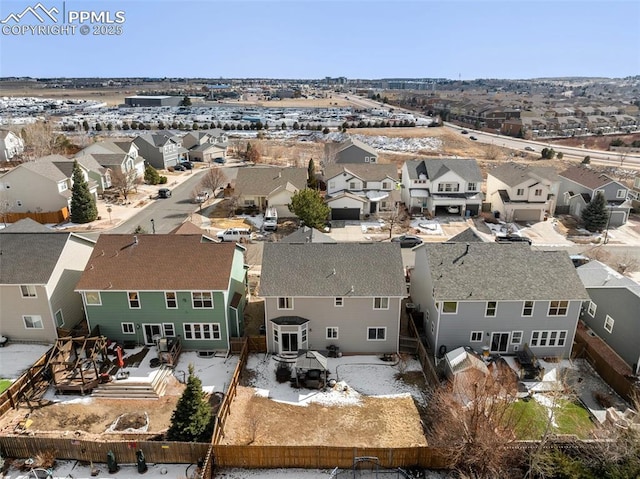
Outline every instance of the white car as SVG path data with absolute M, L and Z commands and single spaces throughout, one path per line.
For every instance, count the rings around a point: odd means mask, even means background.
M 205 191 L 202 191 L 198 193 L 195 198 L 195 203 L 203 203 L 209 199 L 209 193 Z
M 461 211 L 460 210 L 458 206 L 453 206 L 453 205 L 447 207 L 447 212 L 451 214 L 457 214 Z

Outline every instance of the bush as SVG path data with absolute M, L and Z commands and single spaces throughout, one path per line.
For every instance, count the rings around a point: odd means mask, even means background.
M 168 178 L 165 176 L 159 176 L 158 184 L 166 184 L 168 182 Z

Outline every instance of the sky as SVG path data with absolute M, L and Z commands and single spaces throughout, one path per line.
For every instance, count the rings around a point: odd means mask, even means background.
M 57 8 L 57 25 L 47 18 L 43 24 L 29 12 L 18 21 L 12 16 L 38 4 L 38 0 L 1 0 L 0 5 L 0 45 L 0 76 L 46 77 L 192 77 L 221 78 L 318 78 L 343 76 L 351 79 L 404 78 L 442 78 L 457 79 L 498 78 L 517 79 L 570 76 L 624 77 L 640 74 L 640 0 L 475 0 L 471 1 L 453 0 L 388 1 L 380 0 L 256 0 L 196 0 L 39 0 L 46 10 Z M 92 23 L 68 18 L 83 13 L 103 14 Z M 34 35 L 30 27 L 48 27 L 44 34 Z M 83 26 L 88 28 L 88 34 L 80 33 Z M 57 35 L 49 28 L 58 27 Z

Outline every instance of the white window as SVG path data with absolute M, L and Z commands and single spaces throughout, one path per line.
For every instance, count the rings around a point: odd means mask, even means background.
M 21 200 L 16 200 L 16 205 L 17 207 L 21 207 L 22 205 L 22 204 Z
M 524 189 L 519 188 L 518 190 L 517 188 L 516 196 L 523 196 L 524 194 Z
M 66 183 L 66 182 L 60 182 L 59 184 L 58 182 L 58 186 L 59 192 L 67 191 L 68 187 Z
M 220 327 L 219 323 L 184 323 L 184 335 L 185 339 L 194 340 L 212 340 L 210 339 L 218 340 L 221 338 Z
M 165 292 L 165 298 L 166 308 L 169 309 L 176 309 L 177 307 L 177 297 L 176 292 Z
M 385 297 L 376 297 L 378 298 L 374 298 L 374 300 L 373 309 L 378 310 L 385 310 L 389 309 L 389 298 Z
M 588 308 L 588 312 L 591 317 L 595 317 L 597 306 L 593 301 L 590 301 Z
M 370 157 L 370 163 L 376 163 L 377 159 L 376 161 L 376 157 Z
M 64 324 L 64 319 L 63 314 L 61 309 L 59 309 L 55 314 L 55 318 L 56 326 L 58 327 L 62 327 Z
M 369 163 L 369 157 L 364 157 L 364 161 L 365 163 Z
M 542 189 L 536 189 L 534 192 L 534 196 L 542 196 Z
M 524 301 L 522 316 L 531 316 L 533 315 L 533 311 L 534 303 L 533 301 Z
M 354 190 L 358 188 L 358 183 L 354 182 L 350 182 L 349 185 L 349 189 Z
M 128 297 L 129 305 L 130 309 L 140 309 L 141 305 L 140 304 L 139 292 L 128 292 Z
M 21 294 L 23 298 L 36 298 L 37 296 L 36 287 L 32 285 L 22 285 L 20 286 L 21 292 Z
M 513 331 L 512 333 L 511 340 L 511 344 L 516 345 L 517 345 L 521 344 L 522 340 L 523 332 L 521 331 Z
M 453 314 L 457 313 L 457 307 L 458 303 L 456 302 L 450 302 L 446 301 L 444 302 L 443 303 L 443 307 L 442 312 L 446 314 Z
M 383 182 L 382 185 L 382 189 L 385 190 L 390 190 L 391 188 L 391 183 L 389 182 Z
M 459 184 L 457 183 L 441 183 L 439 184 L 438 185 L 438 192 L 458 192 L 459 190 Z
M 367 330 L 367 339 L 370 341 L 384 341 L 386 338 L 386 327 L 368 327 Z
M 604 324 L 604 328 L 607 332 L 612 333 L 614 325 L 614 319 L 612 318 L 608 315 L 607 314 L 605 320 Z
M 531 347 L 543 347 L 547 346 L 552 347 L 564 347 L 567 335 L 567 331 L 533 331 L 531 338 Z
M 627 194 L 627 190 L 623 189 L 619 189 L 616 194 L 616 198 L 621 199 L 622 199 L 626 198 Z
M 481 342 L 483 337 L 483 331 L 472 331 L 471 334 L 470 338 L 470 342 Z
M 495 317 L 496 315 L 497 306 L 497 302 L 493 301 L 489 301 L 486 305 L 485 316 L 490 317 Z
M 85 304 L 88 305 L 101 305 L 101 296 L 100 292 L 94 291 L 87 291 L 84 293 L 85 299 Z
M 550 316 L 566 316 L 568 307 L 568 301 L 551 301 L 548 314 Z
M 335 298 L 334 299 L 334 306 L 337 307 L 342 307 L 344 303 L 343 302 L 343 298 L 341 297 L 337 297 Z
M 278 300 L 278 309 L 281 310 L 292 310 L 293 308 L 293 298 L 291 297 L 279 297 Z
M 327 327 L 326 330 L 326 339 L 338 339 L 338 333 L 339 328 L 337 327 Z
M 477 188 L 477 183 L 471 182 L 468 184 L 467 190 L 470 191 L 477 191 L 478 187 Z
M 333 181 L 329 181 L 329 189 L 333 190 L 334 188 L 335 190 L 335 181 L 331 180 Z
M 213 304 L 212 292 L 208 291 L 193 291 L 192 294 L 192 304 L 194 309 L 210 309 L 214 307 Z
M 26 329 L 44 329 L 44 327 L 41 316 L 37 315 L 24 315 L 23 318 L 24 324 Z
M 135 334 L 135 327 L 134 323 L 128 322 L 123 322 L 125 323 L 121 323 L 122 333 L 125 334 Z
M 163 323 L 164 336 L 169 337 L 175 337 L 175 328 L 173 323 Z

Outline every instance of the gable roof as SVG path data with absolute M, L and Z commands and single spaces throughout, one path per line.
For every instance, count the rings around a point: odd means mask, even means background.
M 608 266 L 598 261 L 592 260 L 576 269 L 577 273 L 586 288 L 624 288 L 628 289 L 638 296 L 640 296 L 640 284 L 614 270 Z
M 305 226 L 281 239 L 281 242 L 286 243 L 297 243 L 301 244 L 310 243 L 338 243 L 334 239 L 314 228 Z
M 426 254 L 434 287 L 434 299 L 450 301 L 467 300 L 474 301 L 481 300 L 588 300 L 588 294 L 579 279 L 569 255 L 564 251 L 542 251 L 532 250 L 527 244 L 469 243 L 428 243 L 415 248 L 416 255 Z
M 541 178 L 554 182 L 560 179 L 558 175 L 553 167 L 549 167 L 527 166 L 518 164 L 511 162 L 507 162 L 499 165 L 489 170 L 488 174 L 498 179 L 509 186 L 516 186 L 530 179 L 536 179 Z
M 34 160 L 22 163 L 17 168 L 24 168 L 32 172 L 56 182 L 62 181 L 71 177 L 71 174 L 66 174 L 62 170 L 56 163 L 62 163 L 67 161 L 67 159 L 60 155 L 51 155 Z
M 39 284 L 46 284 L 50 277 L 71 234 L 51 231 L 29 233 L 13 232 L 8 228 L 0 234 L 0 284 L 20 284 L 24 285 Z
M 405 297 L 407 293 L 400 247 L 395 243 L 317 243 L 297 244 L 280 242 L 264 244 L 260 291 L 262 296 L 353 297 Z
M 466 228 L 465 230 L 447 240 L 446 243 L 453 243 L 457 242 L 461 243 L 480 242 L 485 242 L 481 237 L 477 235 L 475 231 L 470 228 Z
M 168 234 L 182 234 L 180 235 L 189 234 L 204 235 L 205 231 L 194 224 L 190 221 L 185 221 L 169 232 Z
M 11 224 L 0 230 L 0 234 L 5 233 L 25 233 L 52 232 L 51 229 L 41 224 L 30 218 L 26 217 L 26 218 L 21 219 L 16 222 Z
M 364 150 L 368 153 L 377 157 L 378 155 L 377 151 L 372 147 L 361 141 L 355 138 L 351 137 L 346 140 L 340 144 L 340 146 L 338 150 L 338 154 L 348 148 L 354 146 Z
M 606 175 L 595 171 L 594 170 L 583 165 L 571 167 L 559 174 L 562 177 L 572 181 L 578 184 L 593 190 L 600 188 L 610 183 L 616 181 Z
M 289 183 L 299 190 L 307 188 L 307 175 L 308 173 L 306 168 L 297 168 L 249 167 L 239 169 L 236 180 L 235 189 L 237 195 L 249 195 L 266 196 L 279 187 L 285 187 Z
M 87 170 L 97 172 L 102 174 L 106 172 L 107 168 L 103 167 L 102 164 L 94 157 L 101 155 L 96 155 L 89 153 L 74 157 L 74 159 L 69 159 L 68 161 L 76 160 L 79 164 L 86 168 Z
M 355 163 L 347 164 L 344 163 L 340 164 L 331 164 L 326 169 L 325 175 L 328 180 L 344 173 L 355 176 L 365 181 L 380 181 L 388 177 L 397 181 L 398 177 L 397 167 L 393 164 L 365 163 Z
M 134 142 L 143 141 L 155 147 L 163 146 L 170 142 L 178 143 L 179 137 L 167 131 L 159 131 L 151 133 L 144 133 L 138 136 L 134 140 Z
M 407 170 L 410 179 L 418 179 L 422 173 L 428 179 L 432 181 L 445 174 L 449 171 L 452 171 L 467 181 L 474 182 L 482 182 L 483 177 L 480 169 L 475 159 L 451 158 L 426 158 L 406 161 Z
M 99 236 L 97 243 L 78 284 L 75 290 L 154 291 L 174 290 L 181 291 L 220 291 L 227 290 L 236 247 L 235 243 L 213 243 L 202 239 L 202 235 L 124 235 L 110 234 Z

